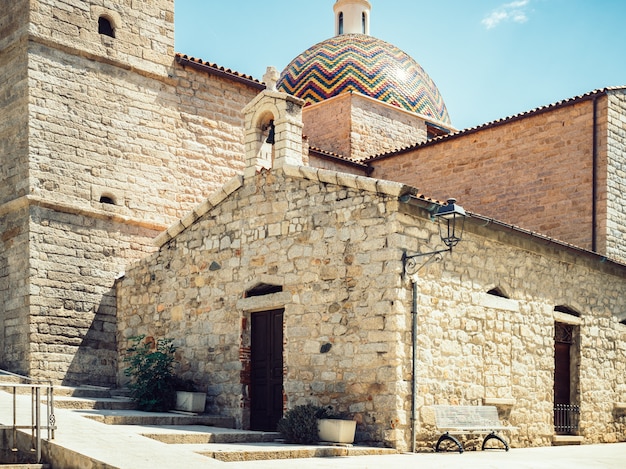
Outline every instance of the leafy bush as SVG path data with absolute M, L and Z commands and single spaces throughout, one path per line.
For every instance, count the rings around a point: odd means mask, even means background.
M 288 443 L 309 444 L 319 442 L 317 419 L 326 418 L 328 407 L 321 407 L 309 404 L 294 407 L 286 412 L 284 417 L 278 422 L 278 430 L 283 436 Z
M 132 399 L 136 402 L 139 409 L 146 411 L 166 411 L 172 409 L 176 402 L 176 377 L 173 371 L 176 347 L 172 343 L 173 339 L 144 340 L 145 335 L 131 337 L 131 347 L 127 349 L 128 355 L 123 360 L 129 364 L 124 371 L 125 376 L 132 378 L 129 384 Z
M 347 420 L 351 420 L 351 415 L 347 412 L 340 412 L 334 411 L 332 406 L 327 406 L 322 409 L 320 419 L 330 419 Z

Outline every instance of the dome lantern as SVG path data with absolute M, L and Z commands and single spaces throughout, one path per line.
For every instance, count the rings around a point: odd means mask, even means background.
M 335 35 L 350 34 L 365 34 L 369 35 L 369 29 L 371 5 L 368 0 L 337 0 L 333 8 L 335 15 Z

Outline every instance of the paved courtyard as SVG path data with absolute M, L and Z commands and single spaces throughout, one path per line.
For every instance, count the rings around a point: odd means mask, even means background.
M 336 458 L 326 458 L 261 461 L 230 463 L 225 466 L 241 468 L 270 469 L 290 468 L 305 469 L 324 469 L 328 468 L 357 469 L 461 469 L 619 469 L 626 469 L 626 442 L 615 444 L 512 449 L 508 452 L 498 451 L 429 454 L 405 454 L 386 456 L 371 456 Z

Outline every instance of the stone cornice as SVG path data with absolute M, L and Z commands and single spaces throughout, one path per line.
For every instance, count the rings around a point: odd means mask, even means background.
M 34 206 L 40 207 L 59 212 L 115 222 L 117 223 L 139 227 L 160 232 L 166 230 L 166 225 L 153 221 L 129 216 L 106 210 L 97 209 L 92 207 L 80 206 L 60 202 L 32 195 L 28 195 L 10 201 L 4 204 L 0 205 L 0 216 Z

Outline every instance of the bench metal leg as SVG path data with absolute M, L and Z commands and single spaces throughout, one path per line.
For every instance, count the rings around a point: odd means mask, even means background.
M 446 432 L 446 433 L 440 436 L 437 443 L 435 448 L 436 452 L 440 452 L 440 444 L 444 441 L 448 440 L 451 441 L 457 445 L 459 452 L 459 453 L 463 453 L 464 449 L 462 445 L 458 439 Z
M 485 438 L 482 445 L 482 449 L 484 452 L 487 441 L 491 439 L 495 439 L 499 441 L 503 444 L 506 451 L 509 451 L 509 446 L 505 440 L 499 435 L 494 432 L 493 432 L 488 435 Z M 491 449 L 495 449 L 497 448 L 493 448 Z

